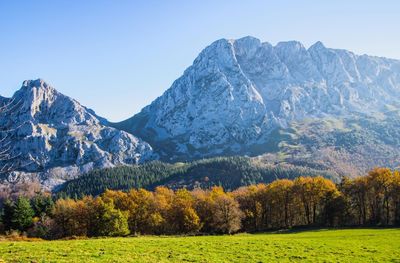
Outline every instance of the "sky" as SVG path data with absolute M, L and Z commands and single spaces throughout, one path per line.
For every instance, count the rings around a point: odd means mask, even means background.
M 200 1 L 188 0 L 146 0 L 142 1 L 80 0 L 13 0 L 0 2 L 0 95 L 10 97 L 21 85 L 24 80 L 42 78 L 58 90 L 94 110 L 99 115 L 113 121 L 120 121 L 132 116 L 164 92 L 192 63 L 201 50 L 216 40 L 223 38 L 238 38 L 250 35 L 275 45 L 278 41 L 298 40 L 308 47 L 317 41 L 322 41 L 327 47 L 347 49 L 359 54 L 368 54 L 400 59 L 400 1 L 344 0 L 291 0 L 270 1 L 266 0 L 204 0 Z

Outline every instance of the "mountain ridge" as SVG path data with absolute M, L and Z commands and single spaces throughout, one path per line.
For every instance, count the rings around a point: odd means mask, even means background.
M 167 162 L 188 161 L 219 156 L 249 156 L 259 158 L 264 163 L 297 165 L 323 171 L 334 170 L 339 176 L 348 175 L 352 176 L 364 174 L 373 165 L 399 167 L 400 151 L 400 61 L 376 56 L 359 55 L 343 49 L 330 49 L 318 41 L 307 49 L 298 41 L 279 42 L 275 46 L 252 37 L 247 37 L 235 40 L 220 39 L 205 48 L 177 80 L 159 97 L 137 114 L 122 122 L 112 123 L 70 97 L 63 95 L 41 79 L 25 81 L 20 89 L 10 98 L 0 97 L 0 105 L 11 103 L 14 110 L 0 116 L 1 136 L 5 133 L 12 145 L 12 154 L 17 164 L 16 171 L 4 179 L 9 183 L 36 180 L 51 190 L 69 180 L 93 170 L 123 165 L 139 164 L 157 159 Z
M 336 116 L 361 115 L 369 115 L 383 112 L 386 107 L 400 108 L 400 61 L 396 60 L 355 54 L 350 51 L 326 48 L 320 41 L 307 49 L 298 41 L 280 42 L 275 46 L 252 37 L 246 37 L 236 40 L 221 39 L 214 42 L 203 50 L 181 77 L 176 80 L 167 91 L 140 112 L 129 119 L 112 125 L 118 128 L 136 134 L 153 145 L 167 145 L 157 150 L 165 151 L 164 155 L 188 155 L 194 158 L 206 157 L 208 152 L 212 157 L 227 151 L 233 154 L 242 153 L 251 153 L 242 145 L 258 145 L 268 140 L 268 135 L 277 128 L 288 128 L 290 123 L 308 118 L 320 118 Z M 173 150 L 164 150 L 172 146 Z

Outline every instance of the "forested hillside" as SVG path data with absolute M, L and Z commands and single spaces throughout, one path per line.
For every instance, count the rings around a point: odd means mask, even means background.
M 318 170 L 305 167 L 282 164 L 277 165 L 271 164 L 266 164 L 255 159 L 244 157 L 220 157 L 185 163 L 181 163 L 169 164 L 157 161 L 148 163 L 141 165 L 119 167 L 93 171 L 69 182 L 65 184 L 57 191 L 59 196 L 68 196 L 97 195 L 103 192 L 107 189 L 128 190 L 132 188 L 143 188 L 151 190 L 160 185 L 166 186 L 173 189 L 184 188 L 192 189 L 195 188 L 204 188 L 208 189 L 214 186 L 221 186 L 228 190 L 233 190 L 239 187 L 259 183 L 269 183 L 277 179 L 293 179 L 300 176 L 314 176 L 321 175 L 332 180 L 337 182 L 340 180 L 340 176 L 334 172 L 326 170 Z

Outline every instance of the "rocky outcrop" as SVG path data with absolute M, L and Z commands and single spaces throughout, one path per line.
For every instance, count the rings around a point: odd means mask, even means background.
M 12 98 L 8 99 L 3 98 L 3 104 L 8 103 L 9 110 L 0 116 L 0 126 L 7 137 L 10 148 L 10 154 L 15 172 L 7 178 L 7 182 L 12 182 L 38 180 L 48 188 L 52 188 L 83 173 L 95 169 L 127 164 L 137 164 L 157 157 L 149 144 L 128 133 L 106 126 L 105 122 L 92 111 L 81 105 L 76 101 L 60 93 L 41 79 L 24 81 L 21 89 L 16 92 Z

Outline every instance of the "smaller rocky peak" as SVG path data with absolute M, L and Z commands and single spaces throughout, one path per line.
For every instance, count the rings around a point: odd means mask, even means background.
M 238 71 L 238 65 L 235 48 L 234 47 L 235 40 L 221 39 L 214 42 L 203 50 L 199 55 L 194 61 L 192 66 L 187 70 L 192 73 L 196 75 L 200 73 L 225 71 L 225 69 L 234 70 Z
M 37 79 L 35 80 L 28 80 L 24 81 L 21 88 L 14 95 L 12 99 L 18 107 L 14 114 L 17 115 L 26 120 L 30 120 L 34 122 L 47 123 L 62 123 L 66 125 L 68 124 L 85 123 L 98 123 L 99 121 L 94 114 L 81 105 L 75 100 L 59 92 L 48 83 L 42 79 Z
M 286 42 L 279 42 L 274 48 L 275 53 L 279 58 L 282 63 L 287 67 L 292 78 L 296 81 L 302 83 L 312 80 L 320 80 L 321 78 L 320 74 L 314 64 L 311 56 L 307 49 L 303 45 L 303 44 L 297 41 L 290 41 Z
M 234 42 L 236 41 L 232 40 L 231 40 L 223 38 L 218 40 L 217 40 L 212 43 L 201 52 L 200 55 L 209 53 L 214 52 L 221 49 L 222 48 L 231 47 Z
M 231 52 L 232 46 L 232 41 L 224 38 L 216 41 L 211 44 L 201 51 L 197 58 L 195 59 L 193 63 L 194 65 L 199 64 L 206 62 L 210 60 L 214 60 L 219 56 L 228 52 L 225 51 Z
M 309 47 L 308 51 L 310 52 L 314 52 L 323 51 L 327 50 L 327 49 L 324 44 L 320 41 L 317 41 L 316 43 Z
M 36 91 L 41 90 L 42 93 L 51 94 L 56 92 L 56 91 L 52 86 L 42 79 L 38 79 L 34 80 L 25 80 L 22 84 L 20 91 L 25 92 L 31 93 Z
M 46 82 L 46 81 L 40 78 L 39 79 L 33 80 L 27 80 L 23 81 L 22 87 L 42 87 L 46 89 L 52 86 Z
M 287 41 L 283 42 L 279 42 L 275 47 L 275 49 L 279 52 L 291 53 L 295 52 L 304 51 L 306 50 L 304 46 L 301 42 L 295 41 Z
M 34 80 L 25 80 L 23 83 L 21 88 L 14 94 L 14 98 L 17 99 L 25 101 L 31 103 L 33 103 L 44 100 L 52 100 L 58 93 L 52 86 L 43 80 L 41 79 L 38 79 Z
M 274 47 L 274 51 L 281 61 L 287 65 L 285 66 L 292 67 L 294 66 L 297 67 L 297 65 L 289 65 L 292 63 L 302 63 L 310 59 L 309 53 L 308 52 L 305 48 L 301 42 L 295 41 L 288 41 L 284 42 L 280 42 Z
M 234 41 L 235 54 L 238 56 L 247 57 L 253 57 L 262 45 L 261 41 L 259 39 L 249 36 L 247 36 Z
M 26 112 L 29 111 L 33 117 L 39 110 L 40 112 L 41 105 L 46 104 L 49 108 L 54 102 L 57 98 L 59 94 L 52 86 L 41 79 L 37 79 L 35 80 L 25 80 L 23 83 L 21 88 L 13 95 L 13 100 L 21 104 L 22 106 L 21 110 Z
M 253 48 L 258 47 L 261 45 L 261 41 L 258 39 L 254 37 L 250 36 L 245 36 L 247 37 L 243 37 L 234 41 L 234 44 L 243 48 L 247 48 L 249 49 Z

